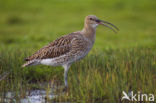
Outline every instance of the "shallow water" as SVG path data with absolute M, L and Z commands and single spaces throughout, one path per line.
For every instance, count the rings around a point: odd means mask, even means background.
M 65 94 L 61 91 L 62 92 L 56 92 L 57 90 L 61 90 L 61 89 L 65 87 L 63 86 L 55 86 L 51 84 L 53 83 L 49 82 L 49 83 L 46 82 L 42 83 L 36 84 L 41 88 L 43 89 L 37 89 L 25 91 L 27 92 L 24 95 L 24 97 L 21 97 L 20 92 L 17 96 L 13 90 L 13 92 L 9 91 L 10 92 L 6 92 L 3 94 L 1 94 L 0 99 L 0 103 L 20 103 L 18 102 L 23 103 L 48 103 L 47 100 L 50 100 L 57 97 L 58 95 L 62 95 Z M 49 90 L 44 89 L 46 88 Z
M 46 98 L 52 99 L 53 98 L 57 96 L 58 95 L 54 95 L 52 89 L 48 91 L 48 98 L 47 96 L 47 92 L 44 90 L 32 90 L 26 93 L 26 94 L 25 98 L 21 98 L 19 101 L 21 102 L 19 103 L 45 103 L 46 102 Z M 9 103 L 12 102 L 10 103 L 15 102 L 15 103 L 18 102 L 14 99 L 15 95 L 13 92 L 7 92 L 5 95 L 5 99 L 3 100 L 5 103 Z

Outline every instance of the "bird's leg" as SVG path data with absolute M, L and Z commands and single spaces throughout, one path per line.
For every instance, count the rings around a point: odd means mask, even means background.
M 68 63 L 67 65 L 63 65 L 64 69 L 64 77 L 65 87 L 68 87 L 67 76 L 68 71 L 70 66 Z
M 67 75 L 68 70 L 65 70 L 64 73 L 64 78 L 65 86 L 67 87 L 68 86 Z

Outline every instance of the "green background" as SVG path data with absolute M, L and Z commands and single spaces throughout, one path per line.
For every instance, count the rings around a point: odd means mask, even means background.
M 73 64 L 69 70 L 68 75 L 69 88 L 68 93 L 49 101 L 65 102 L 65 101 L 85 103 L 113 103 L 120 102 L 123 89 L 126 93 L 131 90 L 135 92 L 140 91 L 141 93 L 156 94 L 156 0 L 0 0 L 0 77 L 7 72 L 11 73 L 0 81 L 0 103 L 4 98 L 3 93 L 7 93 L 9 91 L 13 91 L 15 94 L 14 100 L 18 101 L 26 96 L 26 92 L 35 89 L 43 89 L 49 92 L 49 85 L 42 87 L 40 84 L 51 81 L 57 86 L 64 85 L 63 78 L 63 67 L 54 67 L 39 65 L 41 66 L 32 66 L 24 69 L 20 67 L 24 62 L 25 57 L 29 56 L 40 48 L 63 35 L 71 33 L 82 29 L 84 24 L 84 18 L 88 15 L 95 15 L 100 19 L 111 22 L 121 30 L 116 34 L 111 30 L 103 26 L 97 27 L 95 44 L 88 56 L 79 62 Z M 59 90 L 55 93 L 58 94 Z
M 97 28 L 96 39 L 94 49 L 109 48 L 121 48 L 128 47 L 144 46 L 148 47 L 151 46 L 155 46 L 156 37 L 155 33 L 156 33 L 156 1 L 154 0 L 84 0 L 76 0 L 78 1 L 70 0 L 26 0 L 0 0 L 0 41 L 1 47 L 15 47 L 31 49 L 34 48 L 39 48 L 45 45 L 59 37 L 66 34 L 82 29 L 84 24 L 83 25 L 85 16 L 92 14 L 95 15 L 101 19 L 108 21 L 116 25 L 120 30 L 116 36 L 112 31 L 105 27 L 100 26 Z

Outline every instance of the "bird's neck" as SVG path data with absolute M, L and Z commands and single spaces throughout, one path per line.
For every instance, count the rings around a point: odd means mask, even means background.
M 87 38 L 91 40 L 93 43 L 95 39 L 96 27 L 98 25 L 93 25 L 87 24 L 85 22 L 84 27 L 82 31 L 82 34 Z

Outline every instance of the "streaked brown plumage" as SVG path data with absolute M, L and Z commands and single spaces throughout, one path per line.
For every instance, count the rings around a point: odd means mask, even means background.
M 63 66 L 65 70 L 64 77 L 65 75 L 65 86 L 67 86 L 67 73 L 69 68 L 72 63 L 78 60 L 83 58 L 84 56 L 88 54 L 88 53 L 91 49 L 93 45 L 95 40 L 95 36 L 96 28 L 99 24 L 106 26 L 113 30 L 115 32 L 116 32 L 113 28 L 105 24 L 109 24 L 114 27 L 118 30 L 114 25 L 108 22 L 100 20 L 95 16 L 94 15 L 90 15 L 85 18 L 85 20 L 84 27 L 82 31 L 73 32 L 73 33 L 63 36 L 55 40 L 46 46 L 45 46 L 39 50 L 31 56 L 25 59 L 27 61 L 24 65 L 23 63 L 23 67 L 33 65 L 43 64 L 44 65 L 59 66 Z
M 73 37 L 73 35 L 71 36 L 67 35 L 65 36 L 64 36 L 60 38 L 57 39 L 46 46 L 42 48 L 35 53 L 31 56 L 27 58 L 26 57 L 26 61 L 29 61 L 35 59 L 40 59 L 53 58 L 57 57 L 66 53 L 70 51 L 71 43 L 70 43 Z

